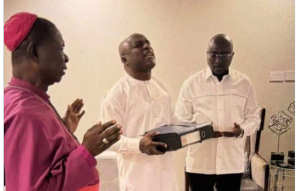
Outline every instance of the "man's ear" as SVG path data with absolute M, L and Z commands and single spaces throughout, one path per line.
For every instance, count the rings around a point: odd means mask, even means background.
M 30 42 L 27 49 L 27 52 L 31 60 L 32 60 L 36 63 L 39 63 L 39 61 L 36 45 L 34 43 Z
M 128 64 L 126 56 L 122 56 L 121 59 L 122 63 L 127 65 Z

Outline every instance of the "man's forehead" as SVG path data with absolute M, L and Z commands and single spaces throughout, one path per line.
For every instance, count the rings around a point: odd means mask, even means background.
M 232 44 L 231 43 L 227 41 L 228 42 L 224 41 L 217 41 L 213 40 L 209 42 L 208 47 L 208 51 L 212 51 L 219 52 L 219 51 L 224 52 L 231 52 L 233 48 Z
M 136 33 L 134 34 L 133 34 L 128 37 L 123 41 L 120 43 L 119 48 L 119 52 L 121 56 L 123 54 L 134 46 L 134 44 L 140 41 L 148 41 L 146 37 L 145 36 L 141 34 Z
M 54 41 L 60 44 L 64 45 L 64 41 L 61 33 L 56 27 L 55 30 L 52 31 L 52 35 L 51 35 Z
M 57 32 L 58 30 L 58 35 L 59 41 L 63 44 L 64 44 L 64 40 L 62 35 L 58 29 Z
M 148 40 L 144 35 L 140 34 L 134 34 L 130 36 L 127 40 L 127 42 L 132 43 L 133 43 L 140 41 L 148 41 Z

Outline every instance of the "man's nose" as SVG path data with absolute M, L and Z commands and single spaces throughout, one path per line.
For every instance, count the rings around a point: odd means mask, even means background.
M 218 55 L 216 55 L 215 62 L 215 63 L 220 64 L 218 63 L 222 63 L 221 57 Z
M 145 43 L 143 47 L 145 49 L 149 49 L 150 48 L 150 44 L 149 43 Z
M 69 62 L 69 57 L 65 54 L 64 53 L 65 63 Z

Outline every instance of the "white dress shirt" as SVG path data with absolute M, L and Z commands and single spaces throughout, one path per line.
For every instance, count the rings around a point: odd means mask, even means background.
M 259 114 L 259 108 L 257 105 L 253 87 L 249 79 L 244 75 L 229 69 L 229 74 L 223 77 L 221 82 L 213 75 L 209 67 L 189 77 L 184 83 L 181 89 L 176 108 L 175 114 L 180 121 L 201 123 L 206 122 L 213 122 L 213 127 L 214 131 L 232 131 L 235 123 L 239 124 L 244 131 L 244 138 L 228 137 L 212 138 L 201 143 L 192 145 L 188 147 L 186 161 L 186 171 L 191 173 L 208 174 L 223 174 L 240 173 L 244 172 L 244 148 L 246 137 L 247 136 L 256 132 L 259 126 L 260 121 Z
M 120 189 L 124 191 L 177 191 L 178 187 L 176 177 L 174 159 L 172 153 L 168 152 L 163 155 L 149 156 L 139 151 L 139 142 L 145 132 L 164 125 L 170 124 L 174 115 L 170 95 L 165 85 L 160 81 L 153 77 L 148 81 L 139 81 L 127 75 L 116 83 L 113 88 L 106 93 L 103 98 L 100 109 L 100 121 L 107 121 L 115 119 L 117 123 L 122 125 L 123 135 L 120 140 L 109 149 L 117 152 L 117 158 L 119 171 Z

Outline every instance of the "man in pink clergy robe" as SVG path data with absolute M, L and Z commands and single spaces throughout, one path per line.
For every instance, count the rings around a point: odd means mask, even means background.
M 65 117 L 61 118 L 51 103 L 47 90 L 50 85 L 60 82 L 67 68 L 66 63 L 70 60 L 63 51 L 64 47 L 64 42 L 61 34 L 54 24 L 33 14 L 21 12 L 14 15 L 4 24 L 4 43 L 12 53 L 12 65 L 13 77 L 4 91 L 4 163 L 6 191 L 59 191 L 98 190 L 99 182 L 99 175 L 95 167 L 97 162 L 94 157 L 102 152 L 119 140 L 122 132 L 121 127 L 115 120 L 104 123 L 98 122 L 85 133 L 82 143 L 79 143 L 77 139 L 73 134 L 83 113 L 81 109 L 83 105 L 82 100 L 77 100 L 69 107 Z

